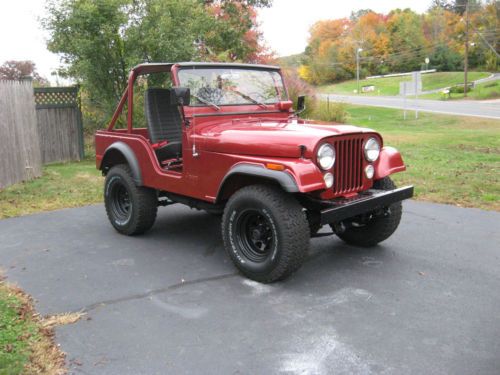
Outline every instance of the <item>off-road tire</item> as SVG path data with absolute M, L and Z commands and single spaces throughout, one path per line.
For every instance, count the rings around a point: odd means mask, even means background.
M 388 215 L 375 217 L 365 225 L 358 227 L 353 226 L 346 229 L 345 232 L 336 234 L 345 242 L 352 245 L 364 247 L 372 247 L 390 237 L 396 230 L 400 222 L 402 214 L 402 202 L 397 202 L 389 206 L 389 211 Z M 373 188 L 383 190 L 392 190 L 396 188 L 395 184 L 388 176 L 375 182 Z
M 131 171 L 128 165 L 124 164 L 113 166 L 106 176 L 104 190 L 104 198 L 107 215 L 114 228 L 119 232 L 126 235 L 135 235 L 142 234 L 149 230 L 153 225 L 156 219 L 158 203 L 157 193 L 154 189 L 138 186 L 134 182 Z M 123 208 L 123 201 L 120 197 L 125 195 L 128 199 L 128 210 Z
M 222 235 L 226 251 L 237 268 L 248 278 L 264 283 L 268 283 L 284 279 L 300 268 L 308 251 L 310 238 L 308 221 L 302 207 L 293 196 L 284 192 L 277 187 L 264 185 L 253 185 L 242 188 L 233 195 L 226 204 L 222 221 Z M 261 223 L 264 228 L 262 232 L 268 235 L 269 241 L 269 251 L 264 250 L 262 254 L 249 253 L 249 242 L 255 240 L 253 237 L 255 232 L 248 234 L 253 225 L 252 221 Z M 246 219 L 250 224 L 244 225 Z M 252 237 L 249 241 L 248 237 Z

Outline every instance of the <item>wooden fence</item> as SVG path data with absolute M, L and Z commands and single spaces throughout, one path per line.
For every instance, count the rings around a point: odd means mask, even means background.
M 62 162 L 83 159 L 84 155 L 83 132 L 82 120 L 78 92 L 78 87 L 48 87 L 46 88 L 35 88 L 35 93 L 36 111 L 40 146 L 43 163 Z
M 0 80 L 0 188 L 22 181 L 41 176 L 42 170 L 41 156 L 38 132 L 33 89 L 31 80 L 13 81 Z

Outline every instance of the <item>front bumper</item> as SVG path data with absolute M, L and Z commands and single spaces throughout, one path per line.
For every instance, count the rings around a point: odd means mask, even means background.
M 392 204 L 412 197 L 414 190 L 413 186 L 407 186 L 388 191 L 372 189 L 366 191 L 359 194 L 353 198 L 339 200 L 330 202 L 330 207 L 321 210 L 321 225 L 339 222 L 345 219 L 353 217 L 362 214 L 379 210 Z

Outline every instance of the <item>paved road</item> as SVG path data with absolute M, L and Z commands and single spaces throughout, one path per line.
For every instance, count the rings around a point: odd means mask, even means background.
M 478 101 L 471 100 L 449 101 L 414 99 L 406 99 L 406 105 L 404 98 L 395 96 L 363 96 L 327 94 L 322 97 L 328 96 L 330 100 L 341 101 L 354 104 L 361 105 L 395 108 L 402 109 L 406 107 L 409 110 L 417 110 L 427 112 L 431 112 L 464 116 L 483 117 L 485 118 L 500 119 L 500 100 Z
M 107 223 L 102 205 L 83 207 L 0 221 L 0 262 L 11 282 L 16 282 L 36 298 L 38 310 L 43 314 L 85 310 L 91 319 L 57 329 L 56 338 L 68 355 L 71 373 L 80 374 L 454 374 L 499 374 L 500 354 L 500 213 L 408 201 L 400 230 L 381 246 L 371 249 L 349 247 L 332 237 L 313 238 L 311 254 L 301 271 L 285 282 L 271 285 L 258 284 L 238 276 L 222 251 L 218 220 L 208 214 L 177 206 L 163 208 L 152 231 L 144 237 L 129 238 L 116 234 Z

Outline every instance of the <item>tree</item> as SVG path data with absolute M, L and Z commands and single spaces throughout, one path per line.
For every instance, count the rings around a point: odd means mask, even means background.
M 352 11 L 350 16 L 350 20 L 354 22 L 355 22 L 360 18 L 365 15 L 369 13 L 375 13 L 370 9 L 361 9 L 357 11 Z
M 364 9 L 353 13 L 349 19 L 320 20 L 310 28 L 310 36 L 299 71 L 300 77 L 313 84 L 321 84 L 354 77 L 356 69 L 356 50 L 361 48 L 360 59 L 361 77 L 365 74 L 380 74 L 402 72 L 420 69 L 427 57 L 431 58 L 430 65 L 440 70 L 461 70 L 464 52 L 465 23 L 458 9 L 463 8 L 464 1 L 434 0 L 428 11 L 420 15 L 408 9 L 396 9 L 385 15 Z M 500 48 L 498 26 L 500 11 L 498 0 L 469 0 L 469 10 L 470 28 L 469 39 L 472 43 L 469 49 L 469 67 L 494 71 L 498 69 L 498 60 L 494 51 Z
M 391 49 L 391 53 L 387 60 L 390 66 L 396 71 L 410 71 L 419 69 L 426 53 L 424 49 L 425 43 L 422 26 L 422 21 L 421 17 L 410 9 L 402 10 L 398 9 L 390 12 L 387 24 L 389 34 Z
M 429 57 L 430 59 L 431 67 L 440 71 L 453 71 L 462 69 L 463 59 L 461 55 L 445 45 L 438 45 Z
M 141 62 L 162 61 L 176 61 L 217 59 L 221 56 L 226 56 L 231 60 L 243 60 L 253 59 L 261 50 L 259 36 L 256 26 L 254 6 L 268 6 L 271 1 L 257 0 L 236 1 L 168 0 L 51 0 L 47 7 L 48 17 L 41 22 L 49 32 L 50 36 L 48 43 L 49 50 L 59 54 L 64 65 L 60 72 L 62 76 L 71 77 L 81 84 L 85 93 L 84 97 L 91 102 L 93 107 L 102 112 L 103 119 L 109 117 L 125 87 L 130 68 Z
M 357 48 L 362 48 L 365 57 L 361 58 L 363 68 L 374 74 L 381 73 L 384 68 L 383 62 L 388 61 L 390 50 L 390 35 L 387 26 L 387 16 L 370 11 L 363 14 L 352 28 L 352 37 L 356 42 Z
M 456 14 L 463 15 L 466 9 L 467 2 L 469 4 L 469 10 L 477 10 L 481 8 L 481 0 L 433 0 L 432 5 L 429 9 L 440 8 L 455 12 Z
M 343 45 L 345 41 L 350 40 L 348 37 L 352 23 L 349 19 L 343 18 L 344 19 L 318 21 L 311 27 L 310 32 L 309 44 L 305 52 L 305 63 L 308 67 L 308 70 L 303 66 L 301 76 L 310 83 L 319 84 L 341 79 L 349 76 L 349 72 L 352 67 L 345 63 L 345 49 Z
M 28 60 L 24 61 L 19 61 L 11 60 L 5 62 L 0 68 L 0 79 L 9 80 L 20 80 L 29 77 L 33 79 L 35 86 L 48 86 L 49 84 L 48 80 L 40 75 L 36 70 L 36 66 L 34 62 Z

